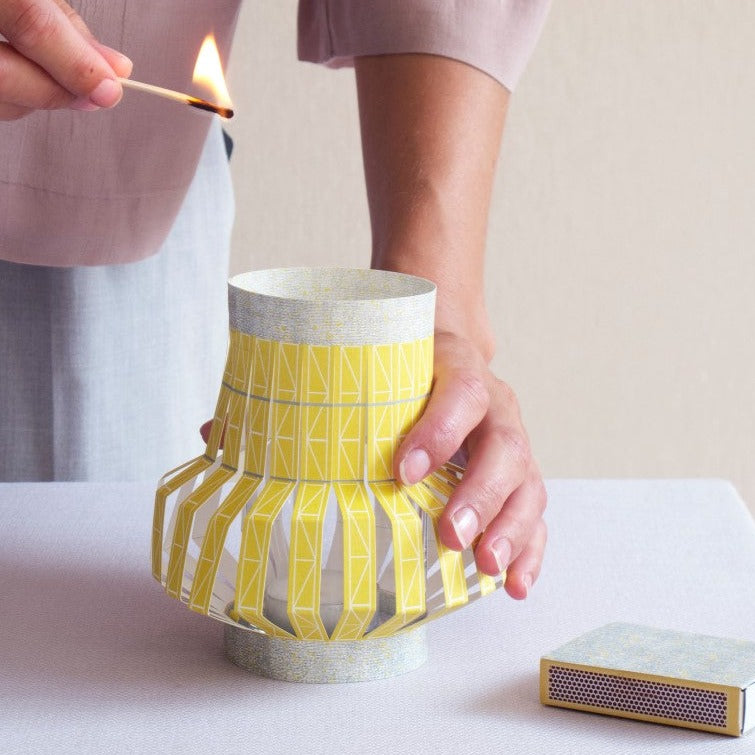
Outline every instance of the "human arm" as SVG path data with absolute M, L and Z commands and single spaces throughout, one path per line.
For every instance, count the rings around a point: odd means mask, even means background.
M 481 570 L 492 575 L 508 567 L 506 589 L 514 598 L 523 598 L 539 573 L 547 533 L 542 516 L 547 498 L 539 470 L 533 458 L 513 391 L 487 367 L 494 351 L 494 340 L 484 303 L 483 279 L 488 210 L 509 92 L 490 76 L 467 64 L 444 57 L 421 54 L 362 56 L 355 59 L 366 180 L 373 236 L 372 267 L 416 274 L 433 280 L 438 285 L 434 388 L 425 414 L 407 436 L 395 458 L 396 474 L 411 485 L 448 459 L 463 445 L 469 457 L 467 473 L 448 503 L 439 525 L 442 542 L 454 549 L 466 547 L 481 532 L 475 557 Z
M 0 34 L 7 41 L 0 41 L 0 120 L 18 119 L 36 110 L 72 107 L 85 110 L 114 106 L 120 99 L 123 93 L 116 76 L 129 76 L 132 63 L 122 54 L 98 42 L 75 11 L 62 0 L 1 0 L 0 5 Z

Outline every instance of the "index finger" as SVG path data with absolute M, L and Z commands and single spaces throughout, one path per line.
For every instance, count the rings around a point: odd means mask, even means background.
M 78 97 L 88 97 L 94 104 L 104 107 L 110 107 L 119 101 L 122 95 L 121 87 L 112 68 L 105 59 L 77 29 L 66 11 L 54 0 L 3 0 L 0 4 L 0 31 L 17 51 L 40 66 L 65 89 Z

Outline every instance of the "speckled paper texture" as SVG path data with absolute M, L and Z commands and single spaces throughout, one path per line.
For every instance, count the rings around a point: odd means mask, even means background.
M 231 328 L 261 339 L 287 343 L 348 346 L 370 344 L 388 344 L 420 340 L 432 336 L 436 290 L 432 282 L 413 276 L 390 272 L 364 269 L 318 268 L 259 270 L 238 275 L 229 280 L 229 315 Z
M 712 684 L 729 685 L 744 688 L 755 682 L 755 642 L 674 631 L 623 623 L 612 623 L 581 636 L 548 654 L 543 658 L 609 669 L 625 670 L 685 680 L 694 680 Z
M 423 626 L 397 635 L 365 641 L 345 641 L 326 643 L 314 641 L 289 640 L 273 637 L 254 631 L 226 624 L 224 638 L 226 655 L 235 664 L 258 675 L 285 681 L 308 683 L 337 683 L 366 681 L 390 677 L 414 670 L 423 665 L 427 658 L 426 630 Z

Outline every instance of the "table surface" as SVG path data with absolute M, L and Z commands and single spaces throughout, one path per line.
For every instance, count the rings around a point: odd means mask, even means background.
M 152 490 L 149 485 L 64 483 L 0 485 L 0 749 L 4 753 L 218 752 L 307 753 L 373 752 L 538 753 L 755 753 L 755 734 L 736 738 L 541 706 L 538 700 L 538 663 L 540 655 L 597 626 L 616 620 L 750 639 L 755 633 L 755 524 L 733 487 L 722 480 L 614 481 L 553 480 L 548 483 L 550 544 L 541 578 L 527 601 L 516 603 L 501 591 L 429 625 L 430 660 L 422 669 L 394 679 L 347 685 L 300 685 L 260 679 L 231 665 L 221 653 L 221 625 L 168 598 L 148 572 Z

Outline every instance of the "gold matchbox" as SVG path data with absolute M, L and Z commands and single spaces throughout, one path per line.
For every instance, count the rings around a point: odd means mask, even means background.
M 622 623 L 611 623 L 576 638 L 541 658 L 540 671 L 540 699 L 543 704 L 738 736 L 755 727 L 755 642 L 723 638 Z

